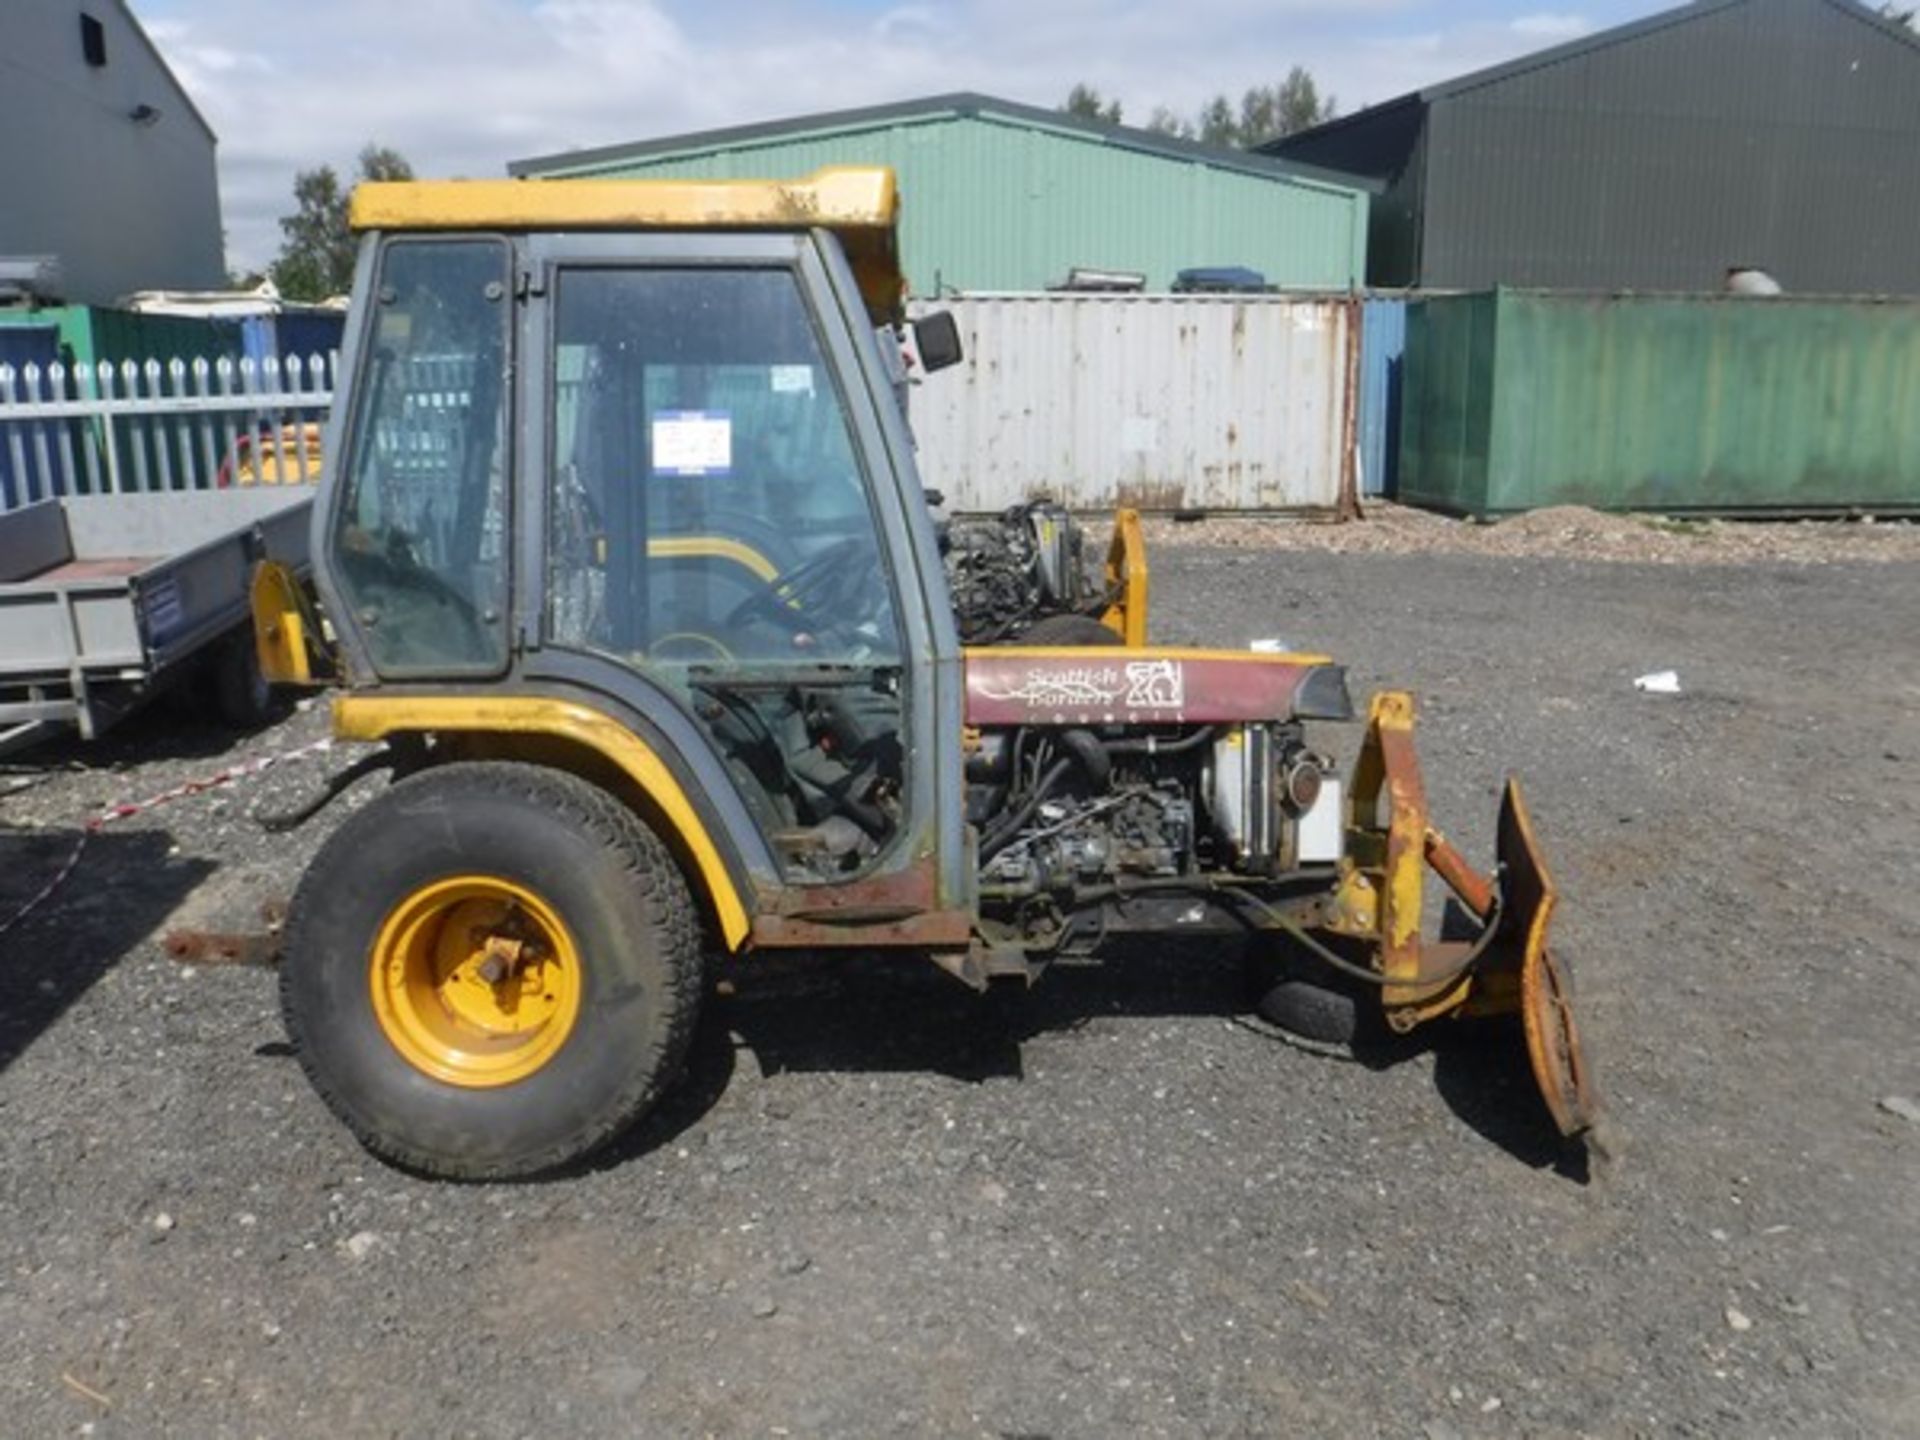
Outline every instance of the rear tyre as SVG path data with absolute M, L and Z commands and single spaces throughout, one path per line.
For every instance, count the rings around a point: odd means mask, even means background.
M 575 776 L 529 765 L 485 762 L 441 765 L 398 783 L 351 817 L 323 846 L 299 887 L 290 913 L 280 982 L 284 1021 L 308 1076 L 325 1101 L 371 1152 L 401 1167 L 430 1175 L 472 1180 L 528 1177 L 579 1160 L 613 1139 L 651 1107 L 682 1068 L 701 997 L 704 966 L 695 910 L 685 882 L 659 838 L 624 805 Z
M 1013 641 L 1012 645 L 1033 647 L 1050 646 L 1072 647 L 1079 646 L 1119 646 L 1123 644 L 1122 637 L 1093 617 L 1076 614 L 1056 614 L 1042 618 Z

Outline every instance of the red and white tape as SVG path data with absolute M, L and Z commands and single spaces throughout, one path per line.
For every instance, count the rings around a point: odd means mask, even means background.
M 7 933 L 53 896 L 76 870 L 89 840 L 107 826 L 175 801 L 238 783 L 281 765 L 331 750 L 334 741 L 324 737 L 310 744 L 245 761 L 204 777 L 193 779 L 139 801 L 117 803 L 99 812 L 83 824 L 74 845 L 51 880 L 0 925 L 0 936 Z

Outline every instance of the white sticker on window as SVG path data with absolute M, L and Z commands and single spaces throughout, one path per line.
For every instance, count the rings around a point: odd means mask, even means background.
M 697 477 L 727 474 L 731 470 L 732 432 L 730 415 L 725 412 L 687 411 L 662 411 L 655 414 L 652 424 L 652 458 L 654 474 Z
M 814 388 L 813 367 L 809 365 L 782 365 L 770 367 L 770 385 L 772 392 L 812 395 Z

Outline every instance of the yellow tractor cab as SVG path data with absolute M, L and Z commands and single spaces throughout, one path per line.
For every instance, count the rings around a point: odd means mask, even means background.
M 1501 872 L 1479 876 L 1426 824 L 1405 696 L 1376 697 L 1346 780 L 1307 729 L 1358 721 L 1341 668 L 1324 656 L 1146 648 L 1146 569 L 1134 518 L 1123 516 L 1100 576 L 1062 579 L 1085 560 L 1066 517 L 1031 509 L 1002 542 L 958 541 L 931 516 L 900 401 L 903 345 L 931 372 L 960 358 L 950 319 L 902 327 L 894 178 L 885 170 L 826 170 L 800 182 L 606 181 L 377 183 L 355 193 L 351 217 L 363 240 L 311 551 L 322 621 L 284 575 L 256 586 L 262 659 L 284 680 L 331 673 L 336 734 L 373 743 L 395 781 L 327 839 L 294 898 L 281 976 L 286 1019 L 308 1075 L 370 1149 L 411 1169 L 456 1176 L 522 1176 L 577 1158 L 634 1121 L 676 1076 L 714 958 L 798 948 L 875 948 L 932 959 L 968 984 L 1023 980 L 1121 930 L 1283 936 L 1296 958 L 1274 986 L 1276 1011 L 1339 1031 L 1370 1014 L 1400 1029 L 1443 1017 L 1522 1016 L 1551 1118 L 1570 1136 L 1591 1125 L 1592 1098 L 1545 929 L 1555 899 L 1516 789 L 1508 797 Z M 1022 644 L 963 649 L 953 576 L 990 591 L 1010 573 L 1059 612 L 999 626 Z M 1423 877 L 1432 869 L 1481 921 L 1473 940 L 1439 945 L 1419 938 Z

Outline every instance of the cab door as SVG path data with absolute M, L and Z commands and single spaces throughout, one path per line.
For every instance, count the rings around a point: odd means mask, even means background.
M 972 893 L 959 794 L 959 652 L 931 528 L 907 439 L 852 276 L 831 236 L 801 233 L 536 236 L 527 242 L 521 373 L 523 425 L 516 618 L 530 678 L 598 689 L 683 741 L 683 758 L 749 875 L 758 900 L 754 943 L 960 945 L 969 937 Z

